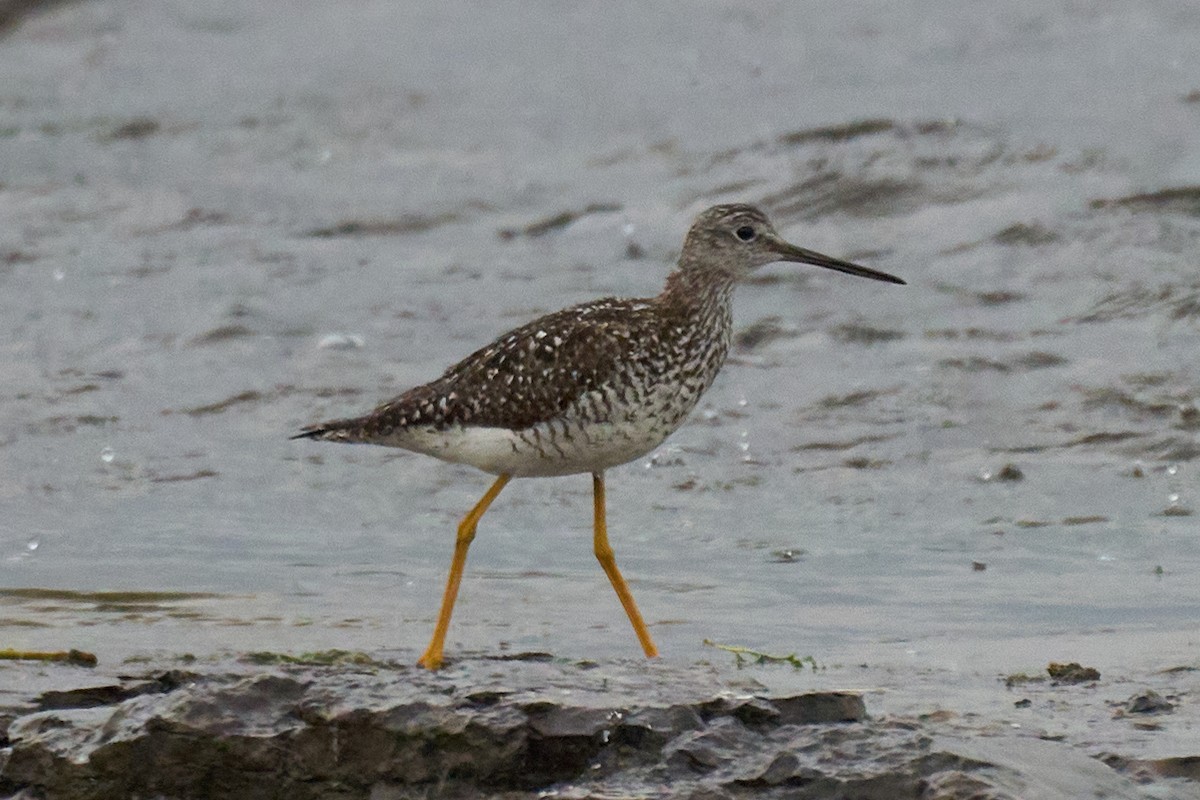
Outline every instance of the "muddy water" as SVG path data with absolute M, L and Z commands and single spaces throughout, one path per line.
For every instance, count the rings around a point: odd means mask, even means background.
M 141 653 L 423 647 L 437 606 L 457 518 L 486 487 L 486 476 L 403 452 L 286 441 L 299 424 L 367 409 L 535 314 L 594 297 L 657 292 L 693 213 L 719 200 L 763 203 L 790 240 L 905 276 L 905 288 L 774 265 L 738 292 L 735 353 L 695 417 L 652 457 L 610 473 L 610 529 L 619 560 L 667 658 L 711 658 L 705 638 L 847 663 L 863 660 L 1016 671 L 1052 658 L 1126 664 L 1194 658 L 1200 563 L 1197 515 L 1200 184 L 1200 7 L 1180 1 L 1118 7 L 1020 1 L 964 19 L 954 3 L 917 4 L 689 4 L 655 10 L 497 4 L 466 17 L 431 3 L 246 8 L 242 3 L 77 2 L 26 19 L 0 39 L 0 504 L 0 638 L 16 647 L 90 649 L 111 660 Z M 509 648 L 600 659 L 636 653 L 636 642 L 590 552 L 590 482 L 583 477 L 513 483 L 482 523 L 450 637 L 452 651 Z

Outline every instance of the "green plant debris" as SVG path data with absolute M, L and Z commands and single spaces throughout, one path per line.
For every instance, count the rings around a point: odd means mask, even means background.
M 0 654 L 0 660 L 28 660 L 48 662 L 59 662 L 82 666 L 93 667 L 97 665 L 98 661 L 97 657 L 91 653 L 74 649 L 66 651 L 20 651 L 12 649 L 1 649 Z
M 215 598 L 220 595 L 208 593 L 182 592 L 126 591 L 90 592 L 31 587 L 23 588 L 0 589 L 0 598 L 9 598 L 17 600 L 52 600 L 87 603 L 122 604 L 145 604 Z
M 15 627 L 38 628 L 47 628 L 52 626 L 36 621 L 16 618 L 0 617 L 0 627 Z
M 1043 675 L 1032 675 L 1022 672 L 1008 675 L 1004 679 L 1005 686 L 1009 688 L 1030 683 L 1043 683 L 1048 679 Z
M 1058 683 L 1078 683 L 1096 681 L 1100 680 L 1101 675 L 1095 668 L 1082 666 L 1079 662 L 1061 663 L 1051 662 L 1047 667 L 1047 672 L 1051 679 Z
M 339 649 L 330 649 L 296 655 L 266 651 L 258 651 L 245 654 L 239 660 L 258 665 L 276 665 L 281 664 L 315 666 L 354 665 L 384 666 L 366 654 L 358 651 L 347 651 Z
M 814 671 L 825 669 L 810 655 L 800 657 L 795 653 L 784 655 L 774 655 L 741 646 L 721 644 L 709 639 L 704 639 L 703 644 L 731 653 L 734 657 L 736 666 L 741 669 L 748 664 L 756 665 L 782 663 L 789 664 L 799 671 L 809 667 Z

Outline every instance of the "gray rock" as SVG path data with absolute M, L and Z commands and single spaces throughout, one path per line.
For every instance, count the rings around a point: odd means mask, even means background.
M 1149 714 L 1168 713 L 1174 710 L 1174 704 L 1153 690 L 1147 690 L 1134 695 L 1125 703 L 1124 712 L 1132 714 Z
M 969 739 L 939 735 L 915 720 L 870 720 L 860 695 L 846 692 L 773 693 L 731 687 L 706 668 L 664 665 L 581 665 L 528 661 L 463 661 L 440 673 L 374 662 L 369 665 L 251 667 L 227 664 L 184 675 L 128 677 L 91 688 L 46 692 L 16 712 L 8 730 L 7 762 L 0 769 L 0 797 L 95 800 L 112 797 L 286 797 L 290 800 L 337 798 L 396 800 L 421 797 L 483 798 L 651 796 L 703 800 L 750 798 L 918 798 L 996 800 L 1032 796 L 1047 799 L 1087 796 L 1148 797 L 1133 779 L 1066 745 L 1033 739 Z M 1158 784 L 1155 797 L 1183 797 Z

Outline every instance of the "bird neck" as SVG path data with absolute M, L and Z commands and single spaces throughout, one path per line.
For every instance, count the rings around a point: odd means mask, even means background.
M 680 268 L 671 274 L 657 300 L 661 322 L 675 358 L 685 365 L 690 378 L 684 385 L 691 391 L 689 409 L 712 383 L 725 360 L 731 344 L 732 328 L 732 296 L 736 280 L 726 272 L 692 267 L 681 263 Z
M 670 274 L 658 299 L 665 311 L 680 314 L 692 319 L 717 321 L 729 319 L 733 292 L 736 282 L 735 278 L 723 270 L 701 268 L 681 263 L 680 267 Z

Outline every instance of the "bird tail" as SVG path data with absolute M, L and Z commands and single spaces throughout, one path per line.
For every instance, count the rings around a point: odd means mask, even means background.
M 292 440 L 305 439 L 350 443 L 361 442 L 362 420 L 354 418 L 325 421 L 304 427 L 300 432 L 288 438 Z

